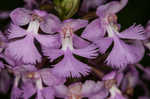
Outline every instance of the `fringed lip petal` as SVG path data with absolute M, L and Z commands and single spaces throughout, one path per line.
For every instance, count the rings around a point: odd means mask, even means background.
M 52 14 L 50 14 L 46 15 L 44 18 L 43 16 L 43 20 L 40 24 L 40 27 L 42 31 L 49 34 L 53 34 L 57 32 L 58 32 L 58 31 L 60 27 L 60 23 L 61 23 L 58 17 Z
M 25 30 L 14 24 L 11 24 L 10 28 L 7 30 L 9 31 L 8 38 L 10 39 L 22 37 L 28 34 L 27 33 Z
M 71 77 L 69 76 L 76 77 L 80 77 L 82 75 L 88 75 L 88 72 L 90 72 L 90 67 L 83 63 L 79 61 L 74 58 L 71 51 L 69 50 L 68 50 L 64 53 L 64 57 L 58 64 L 54 65 L 54 68 L 52 70 L 53 73 L 61 77 Z
M 29 63 L 34 64 L 37 62 L 35 61 L 40 62 L 41 60 L 41 56 L 38 51 L 33 42 L 33 37 L 29 37 L 27 36 L 23 39 L 12 42 L 10 42 L 6 50 L 6 54 L 8 50 L 8 52 L 12 58 L 13 56 L 15 60 L 19 61 L 23 61 L 25 63 Z M 28 54 L 31 56 L 26 55 Z
M 128 65 L 126 64 L 133 64 L 139 61 L 143 56 L 145 51 L 144 52 L 144 48 L 141 42 L 139 41 L 133 41 L 132 44 L 127 44 L 121 40 L 117 37 L 114 37 L 114 45 L 112 50 L 106 60 L 107 64 L 113 66 L 111 67 L 122 68 L 126 66 Z
M 31 19 L 31 15 L 29 14 L 33 13 L 31 11 L 24 8 L 17 8 L 10 13 L 10 17 L 12 20 L 14 24 L 22 26 L 28 24 L 29 23 Z
M 75 54 L 86 58 L 93 59 L 97 57 L 98 55 L 98 51 L 97 46 L 96 46 L 93 44 L 90 45 L 84 48 L 80 49 L 74 49 L 73 52 Z
M 146 39 L 144 28 L 140 25 L 135 26 L 135 24 L 133 25 L 127 29 L 122 32 L 118 34 L 119 37 L 125 39 L 131 39 L 144 40 Z
M 103 27 L 102 29 L 102 26 L 100 22 L 100 19 L 97 19 L 93 21 L 89 24 L 87 26 L 81 35 L 81 38 L 82 36 L 85 40 L 86 39 L 90 41 L 94 41 L 100 38 L 101 36 L 102 38 L 105 34 L 105 30 L 106 31 Z

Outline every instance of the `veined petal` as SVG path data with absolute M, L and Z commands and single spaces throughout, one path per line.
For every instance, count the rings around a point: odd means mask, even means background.
M 95 49 L 98 47 L 93 44 L 92 44 L 87 47 L 80 49 L 75 49 L 74 48 L 73 53 L 78 55 L 84 57 L 91 59 L 96 58 L 97 55 L 98 57 L 98 52 L 97 54 L 98 50 L 99 49 Z
M 47 87 L 41 90 L 42 94 L 42 95 L 44 98 L 45 99 L 55 99 L 54 96 L 55 93 L 53 88 L 49 87 Z
M 31 11 L 24 8 L 17 8 L 11 12 L 10 15 L 11 18 L 14 24 L 18 25 L 22 25 L 20 26 L 28 24 L 31 19 L 31 15 L 29 14 L 33 13 Z
M 50 69 L 44 69 L 40 71 L 40 73 L 42 80 L 44 83 L 45 84 L 49 86 L 52 86 L 57 85 L 61 83 L 63 84 L 65 81 L 65 79 L 59 77 L 53 74 L 52 73 Z
M 83 63 L 82 63 L 74 58 L 70 50 L 67 50 L 64 54 L 64 58 L 57 64 L 55 66 L 52 70 L 53 73 L 61 77 L 71 77 L 69 76 L 76 77 L 80 77 L 81 75 L 81 74 L 85 76 L 86 74 L 87 76 L 89 71 L 90 73 L 90 67 Z
M 79 9 L 83 12 L 87 12 L 86 13 L 90 10 L 88 9 L 95 8 L 100 5 L 101 5 L 106 1 L 108 0 L 91 0 L 93 1 L 89 0 L 83 0 L 81 7 L 81 9 Z
M 110 46 L 112 44 L 113 40 L 112 38 L 100 38 L 100 39 L 94 42 L 98 47 L 99 48 L 99 52 L 103 54 L 105 53 Z
M 90 41 L 94 41 L 100 38 L 101 36 L 102 38 L 105 34 L 105 30 L 106 31 L 103 27 L 102 29 L 102 26 L 100 22 L 100 19 L 97 19 L 93 21 L 89 24 L 87 26 L 81 35 L 81 37 L 82 37 Z
M 145 32 L 144 33 L 144 28 L 140 25 L 134 26 L 136 25 L 133 25 L 124 31 L 118 34 L 118 35 L 120 38 L 129 39 L 133 39 L 142 40 L 146 39 Z
M 99 16 L 104 16 L 109 14 L 113 14 L 117 13 L 127 5 L 128 1 L 129 0 L 121 0 L 119 1 L 113 1 L 109 3 L 107 3 L 104 5 L 99 6 L 99 8 L 97 10 L 96 14 Z
M 10 39 L 26 36 L 24 35 L 28 35 L 27 34 L 26 30 L 25 30 L 14 24 L 11 24 L 11 27 L 8 29 L 9 33 L 8 38 Z
M 79 19 L 68 19 L 70 20 L 66 20 L 62 23 L 65 23 L 61 25 L 68 24 L 69 24 L 69 25 L 73 30 L 74 31 L 78 30 L 86 26 L 87 26 L 88 22 L 87 20 Z
M 49 47 L 54 47 L 56 42 L 57 42 L 57 41 L 56 37 L 49 35 L 39 35 L 41 34 L 35 36 L 35 38 L 40 42 L 42 46 Z
M 60 27 L 60 22 L 59 18 L 52 14 L 49 14 L 44 17 L 43 18 L 44 20 L 40 23 L 40 27 L 43 32 L 47 33 L 52 34 L 56 32 L 57 32 Z
M 31 63 L 35 64 L 37 62 L 35 61 L 40 62 L 41 60 L 41 56 L 35 46 L 33 42 L 33 37 L 27 36 L 23 39 L 19 40 L 9 43 L 8 48 L 7 46 L 6 52 L 7 54 L 7 50 L 11 57 L 13 57 L 18 61 L 23 61 L 25 63 Z
M 43 47 L 43 52 L 46 57 L 47 55 L 50 60 L 51 61 L 52 61 L 59 57 L 63 55 L 65 53 L 63 51 L 59 49 L 55 49 L 51 48 Z
M 87 41 L 76 35 L 73 35 L 73 46 L 78 49 L 78 48 L 82 48 L 87 47 L 90 43 Z
M 13 87 L 11 93 L 11 99 L 19 99 L 21 96 L 22 92 L 19 88 L 15 87 Z
M 31 83 L 33 82 L 25 82 L 23 86 L 22 87 L 23 95 L 21 96 L 25 99 L 28 99 L 32 97 L 36 92 L 36 90 L 33 84 Z M 30 89 L 30 90 L 29 91 L 29 89 Z
M 139 61 L 143 56 L 145 51 L 144 52 L 144 48 L 141 42 L 139 41 L 132 41 L 132 44 L 128 45 L 130 44 L 126 44 L 121 40 L 118 39 L 120 38 L 114 37 L 114 46 L 112 50 L 106 60 L 107 64 L 113 66 L 111 67 L 121 68 L 125 67 L 128 64 L 133 64 Z

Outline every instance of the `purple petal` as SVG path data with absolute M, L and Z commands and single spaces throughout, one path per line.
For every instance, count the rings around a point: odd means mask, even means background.
M 12 91 L 11 92 L 11 99 L 19 99 L 21 97 L 22 93 L 22 92 L 19 88 L 13 87 Z
M 17 8 L 11 12 L 10 15 L 11 18 L 14 24 L 18 25 L 22 25 L 20 26 L 28 24 L 31 18 L 31 14 L 30 16 L 31 13 L 32 12 L 24 8 Z
M 57 85 L 61 83 L 64 83 L 65 79 L 55 76 L 57 75 L 52 74 L 50 69 L 44 69 L 40 71 L 40 74 L 42 79 L 44 83 L 45 84 L 49 86 L 52 86 Z
M 99 38 L 104 36 L 106 30 L 103 28 L 102 27 L 102 26 L 99 19 L 97 19 L 91 22 L 91 23 L 87 25 L 86 29 L 84 30 L 81 36 L 82 37 L 90 41 L 94 41 L 98 39 L 99 39 Z
M 78 55 L 84 57 L 91 59 L 97 58 L 95 57 L 98 56 L 98 52 L 97 54 L 98 50 L 96 50 L 97 47 L 96 46 L 92 44 L 93 45 L 90 45 L 87 47 L 80 49 L 75 49 L 74 48 L 73 53 Z
M 36 99 L 44 99 L 44 96 L 43 98 L 41 90 L 37 90 L 37 94 Z
M 54 89 L 50 87 L 46 87 L 48 88 L 41 89 L 43 90 L 41 91 L 44 98 L 45 99 L 55 99 L 54 96 L 55 92 L 54 94 Z
M 60 22 L 59 18 L 52 14 L 49 14 L 44 17 L 43 18 L 44 20 L 40 23 L 40 27 L 43 32 L 47 33 L 52 34 L 56 32 L 57 32 L 60 27 Z
M 63 55 L 65 53 L 63 51 L 59 49 L 55 49 L 43 47 L 43 52 L 46 57 L 47 55 L 50 60 L 51 61 L 52 61 L 59 57 Z
M 65 23 L 62 25 L 68 25 L 68 23 L 70 27 L 73 28 L 73 31 L 79 30 L 80 29 L 86 26 L 87 26 L 88 22 L 87 20 L 79 19 L 68 19 L 70 20 L 66 20 L 62 23 Z
M 25 30 L 16 25 L 12 24 L 11 25 L 9 29 L 8 28 L 9 33 L 8 38 L 11 39 L 25 36 L 27 33 Z
M 56 97 L 65 98 L 63 97 L 67 96 L 68 92 L 68 88 L 64 85 L 61 84 L 61 85 L 54 86 Z
M 90 98 L 87 99 L 106 99 L 106 98 L 109 94 L 110 93 L 106 90 L 101 90 L 103 91 L 98 92 L 100 93 L 94 94 L 88 97 Z
M 84 96 L 88 96 L 92 94 L 93 92 L 94 87 L 95 88 L 96 83 L 95 82 L 91 80 L 87 80 L 82 86 L 82 93 Z
M 57 41 L 56 37 L 48 35 L 36 35 L 35 38 L 40 42 L 42 46 L 49 47 L 54 47 L 55 46 L 55 42 L 57 42 Z
M 78 48 L 82 48 L 87 47 L 90 43 L 87 41 L 76 35 L 73 35 L 73 43 L 74 47 L 78 49 Z
M 122 73 L 118 73 L 116 76 L 117 84 L 118 88 L 120 86 L 122 81 L 124 78 L 124 74 Z
M 127 99 L 127 98 L 120 94 L 114 94 L 116 95 L 109 98 L 107 99 Z
M 55 66 L 52 70 L 53 73 L 61 77 L 71 77 L 69 76 L 76 77 L 80 77 L 81 75 L 81 74 L 85 76 L 86 74 L 87 76 L 89 71 L 90 73 L 90 67 L 83 63 L 82 63 L 74 58 L 71 52 L 69 51 L 71 50 L 67 50 L 64 54 L 64 58 L 57 64 Z
M 25 83 L 22 87 L 23 92 L 23 96 L 21 96 L 25 99 L 28 99 L 33 96 L 36 92 L 36 90 L 32 83 L 30 82 L 25 82 Z
M 103 82 L 97 82 L 97 83 L 91 80 L 87 80 L 82 86 L 82 94 L 84 97 L 88 97 L 99 92 L 102 88 L 104 84 Z
M 7 47 L 6 52 L 9 51 L 7 52 L 11 55 L 10 56 L 19 61 L 21 60 L 22 61 L 25 63 L 34 63 L 35 65 L 36 61 L 39 62 L 41 61 L 41 56 L 35 46 L 33 42 L 33 37 L 27 36 L 23 39 L 19 40 L 9 43 L 8 48 Z
M 117 13 L 127 5 L 128 1 L 129 0 L 121 0 L 119 1 L 113 1 L 109 3 L 107 3 L 104 5 L 99 6 L 96 13 L 98 16 L 104 16 L 109 14 L 113 14 Z
M 103 54 L 105 53 L 112 43 L 113 39 L 111 38 L 98 38 L 100 39 L 94 42 L 99 48 L 99 52 Z
M 95 8 L 100 5 L 104 3 L 106 0 L 91 0 L 93 1 L 89 0 L 83 0 L 81 7 L 80 11 L 81 10 L 83 12 L 88 12 L 90 10 L 88 9 Z
M 125 43 L 121 40 L 120 40 L 116 37 L 114 37 L 114 46 L 112 50 L 106 60 L 107 64 L 112 66 L 113 67 L 118 68 L 122 68 L 126 66 L 128 64 L 132 64 L 136 63 L 141 60 L 143 56 L 145 51 L 144 52 L 144 48 L 141 42 L 139 41 L 133 41 L 131 45 L 130 43 L 130 45 Z
M 112 72 L 105 75 L 102 79 L 103 80 L 110 80 L 114 79 L 116 75 L 116 71 L 112 71 Z
M 142 40 L 146 39 L 144 29 L 141 25 L 136 25 L 138 26 L 133 25 L 127 29 L 119 34 L 117 35 L 121 38 L 128 39 L 137 39 Z

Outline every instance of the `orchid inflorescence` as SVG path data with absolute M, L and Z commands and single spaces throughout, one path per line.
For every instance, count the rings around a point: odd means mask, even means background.
M 142 96 L 138 96 L 138 99 L 150 99 L 149 89 L 147 88 L 145 83 L 142 79 L 149 81 L 150 79 L 150 68 L 142 66 L 139 62 L 143 59 L 146 50 L 150 50 L 150 20 L 145 28 L 140 24 L 135 24 L 135 23 L 128 28 L 124 30 L 121 29 L 121 24 L 118 23 L 117 13 L 121 11 L 127 4 L 128 0 L 111 1 L 107 3 L 107 0 L 83 0 L 79 6 L 79 0 L 68 0 L 69 3 L 72 2 L 72 7 L 68 6 L 67 0 L 61 0 L 63 1 L 55 0 L 51 1 L 41 0 L 41 2 L 37 2 L 36 0 L 24 0 L 25 4 L 23 8 L 19 7 L 10 12 L 4 13 L 3 11 L 0 18 L 8 17 L 9 16 L 11 20 L 4 32 L 0 32 L 0 93 L 6 94 L 11 86 L 10 99 L 59 99 L 100 99 L 133 99 L 134 91 L 136 86 L 139 85 L 143 87 L 144 94 Z M 88 13 L 91 8 L 97 10 L 92 19 L 87 19 L 83 17 L 76 19 L 72 17 L 77 11 L 81 12 L 77 14 Z M 53 12 L 49 13 L 45 10 L 39 10 L 39 3 L 43 4 L 48 3 L 55 6 L 54 9 L 57 13 Z M 96 76 L 96 79 L 91 79 L 88 75 Z M 86 78 L 86 80 L 82 80 L 82 78 Z

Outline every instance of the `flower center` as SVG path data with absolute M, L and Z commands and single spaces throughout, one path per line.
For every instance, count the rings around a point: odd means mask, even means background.
M 38 32 L 40 24 L 38 20 L 33 20 L 35 21 L 31 21 L 29 24 L 28 29 L 27 27 L 27 32 L 29 32 L 33 34 L 38 34 Z
M 61 36 L 62 44 L 62 48 L 60 49 L 64 50 L 68 50 L 66 49 L 69 48 L 71 50 L 75 49 L 73 47 L 72 37 L 73 33 L 73 29 L 69 26 L 65 26 L 62 30 Z
M 117 34 L 119 34 L 118 30 L 119 32 L 119 27 L 117 23 L 117 16 L 114 14 L 109 14 L 111 15 L 107 16 L 106 20 L 107 26 L 106 24 L 106 28 L 108 35 L 108 37 L 113 37 Z

